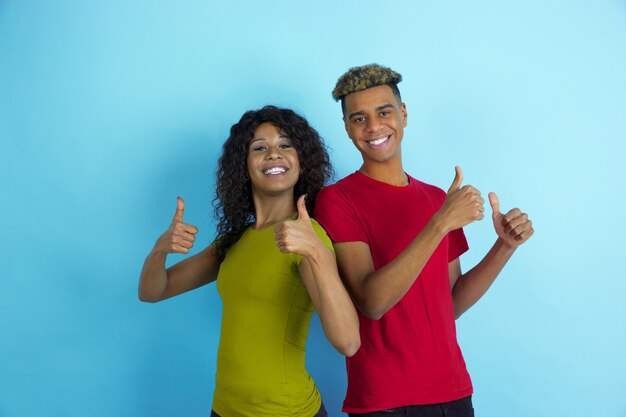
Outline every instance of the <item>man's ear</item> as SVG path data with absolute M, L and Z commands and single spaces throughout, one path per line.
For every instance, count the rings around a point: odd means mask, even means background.
M 407 125 L 408 114 L 407 111 L 405 103 L 401 103 L 401 110 L 403 117 L 403 127 L 406 127 Z

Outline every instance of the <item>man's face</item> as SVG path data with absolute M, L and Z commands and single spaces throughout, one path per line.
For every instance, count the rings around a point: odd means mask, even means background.
M 346 132 L 362 155 L 364 163 L 373 162 L 385 163 L 401 157 L 401 151 L 400 144 L 403 137 L 403 130 L 407 122 L 407 114 L 405 105 L 399 102 L 389 86 L 383 85 L 346 95 L 344 99 L 344 119 Z

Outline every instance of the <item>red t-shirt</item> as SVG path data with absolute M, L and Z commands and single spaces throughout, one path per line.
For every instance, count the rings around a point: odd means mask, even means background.
M 440 243 L 407 293 L 379 320 L 370 320 L 359 311 L 361 347 L 353 357 L 347 358 L 348 388 L 343 407 L 343 412 L 364 413 L 411 405 L 430 404 L 452 401 L 472 394 L 472 384 L 457 340 L 448 269 L 448 264 L 469 249 L 462 228 L 449 233 Z M 442 205 L 446 196 L 445 191 L 409 177 L 409 185 L 402 187 L 392 186 L 372 179 L 357 171 L 336 183 L 323 189 L 318 195 L 315 212 L 316 218 L 334 242 L 362 241 L 369 245 L 375 269 L 379 269 L 395 258 L 405 249 Z

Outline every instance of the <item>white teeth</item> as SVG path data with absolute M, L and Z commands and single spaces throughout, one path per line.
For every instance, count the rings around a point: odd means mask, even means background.
M 390 137 L 388 136 L 387 136 L 371 141 L 369 141 L 369 144 L 376 145 L 382 144 L 384 142 Z
M 263 171 L 263 173 L 269 175 L 280 174 L 286 172 L 286 169 L 283 167 L 272 167 L 274 168 L 270 168 Z

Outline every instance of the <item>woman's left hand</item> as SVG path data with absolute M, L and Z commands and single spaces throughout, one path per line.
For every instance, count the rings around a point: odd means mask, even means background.
M 286 220 L 277 224 L 274 228 L 276 243 L 282 253 L 295 253 L 305 257 L 313 255 L 323 244 L 315 232 L 311 223 L 305 204 L 305 195 L 301 195 L 297 203 L 298 217 L 294 220 Z

